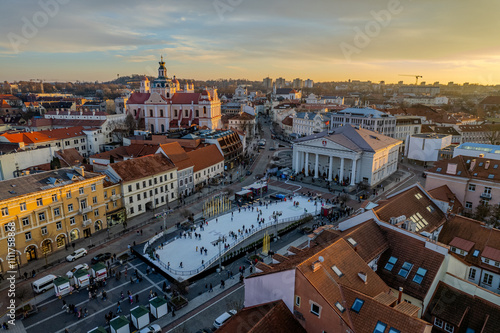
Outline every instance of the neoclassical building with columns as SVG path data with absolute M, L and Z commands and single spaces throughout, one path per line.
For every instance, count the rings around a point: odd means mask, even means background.
M 338 181 L 349 185 L 353 185 L 363 182 L 371 186 L 378 184 L 397 170 L 398 156 L 399 147 L 402 142 L 379 133 L 350 125 L 346 125 L 334 129 L 330 131 L 326 131 L 298 139 L 293 143 L 293 168 L 295 172 L 302 173 L 306 176 L 312 176 L 316 178 L 323 178 L 329 181 Z

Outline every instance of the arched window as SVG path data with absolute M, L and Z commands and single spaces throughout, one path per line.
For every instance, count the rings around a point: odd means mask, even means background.
M 150 109 L 150 117 L 153 117 L 153 111 L 154 110 Z
M 154 126 L 155 125 L 151 124 L 151 133 L 154 133 Z
M 206 115 L 206 106 L 204 106 L 203 109 L 203 114 Z
M 199 111 L 197 108 L 196 113 L 196 117 L 199 117 Z
M 138 110 L 134 109 L 134 116 L 137 116 L 137 111 Z
M 161 132 L 164 133 L 165 131 L 165 126 L 163 123 L 161 126 Z
M 164 116 L 163 111 L 161 108 L 160 113 L 160 117 L 163 117 Z
M 189 115 L 189 111 L 187 110 L 185 110 L 185 117 L 188 117 Z
M 177 117 L 178 116 L 177 111 L 178 110 L 174 110 L 174 117 Z

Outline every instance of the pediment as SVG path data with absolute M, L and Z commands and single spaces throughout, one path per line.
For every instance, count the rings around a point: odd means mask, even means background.
M 161 95 L 156 92 L 152 92 L 150 95 L 149 99 L 145 101 L 145 104 L 167 104 L 167 103 L 161 96 Z
M 335 142 L 334 142 L 327 138 L 320 138 L 316 139 L 312 139 L 312 140 L 299 143 L 299 145 L 305 145 L 309 147 L 315 147 L 319 148 L 346 151 L 350 152 L 354 151 L 352 149 Z

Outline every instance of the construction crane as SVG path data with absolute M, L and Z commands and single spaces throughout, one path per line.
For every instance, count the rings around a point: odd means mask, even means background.
M 399 76 L 410 76 L 415 77 L 416 81 L 415 80 L 415 85 L 419 84 L 418 83 L 418 79 L 420 78 L 424 78 L 423 77 L 422 75 L 411 75 L 403 74 L 399 74 Z

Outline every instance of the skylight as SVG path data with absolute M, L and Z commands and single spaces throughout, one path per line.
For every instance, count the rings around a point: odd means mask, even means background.
M 432 213 L 433 211 L 434 213 L 435 208 L 434 210 L 434 206 L 433 208 L 430 204 L 428 207 L 427 205 L 427 210 Z
M 483 162 L 480 162 L 479 165 L 479 167 L 483 166 Z
M 494 167 L 494 169 L 497 169 L 498 168 L 498 164 L 495 164 Z
M 442 168 L 440 167 L 438 168 L 437 168 L 436 172 L 441 172 Z
M 416 274 L 413 279 L 413 282 L 415 282 L 419 284 L 421 284 L 427 272 L 427 270 L 423 268 L 419 267 Z
M 357 297 L 353 304 L 351 308 L 351 310 L 357 313 L 359 313 L 365 301 L 358 298 Z
M 350 236 L 347 240 L 351 245 L 356 246 L 357 244 L 357 242 L 351 237 Z
M 488 177 L 489 179 L 493 179 L 494 178 L 494 174 L 489 174 Z
M 411 270 L 413 266 L 413 264 L 406 262 L 405 262 L 399 272 L 398 275 L 406 279 L 408 277 L 409 273 Z
M 421 199 L 423 197 L 420 193 L 416 193 L 415 196 L 417 199 Z
M 392 257 L 392 255 L 388 261 L 388 262 L 392 264 L 396 264 L 396 263 L 398 259 L 396 257 Z
M 477 176 L 478 174 L 479 173 L 474 173 L 473 176 Z
M 457 174 L 457 175 L 461 175 L 462 171 L 458 171 Z
M 392 271 L 392 270 L 398 259 L 394 257 L 391 256 L 390 258 L 384 267 L 386 270 L 391 271 Z
M 401 331 L 396 329 L 392 327 L 390 328 L 388 333 L 401 333 Z
M 344 312 L 345 310 L 345 308 L 338 302 L 336 302 L 335 306 L 336 304 L 336 307 L 340 310 L 338 311 Z
M 378 321 L 374 330 L 373 333 L 384 333 L 387 326 L 388 325 L 380 321 Z
M 474 250 L 473 255 L 473 257 L 478 257 L 478 256 L 480 252 L 480 250 Z
M 340 277 L 344 275 L 343 274 L 340 270 L 336 265 L 335 265 L 331 267 L 334 272 Z

